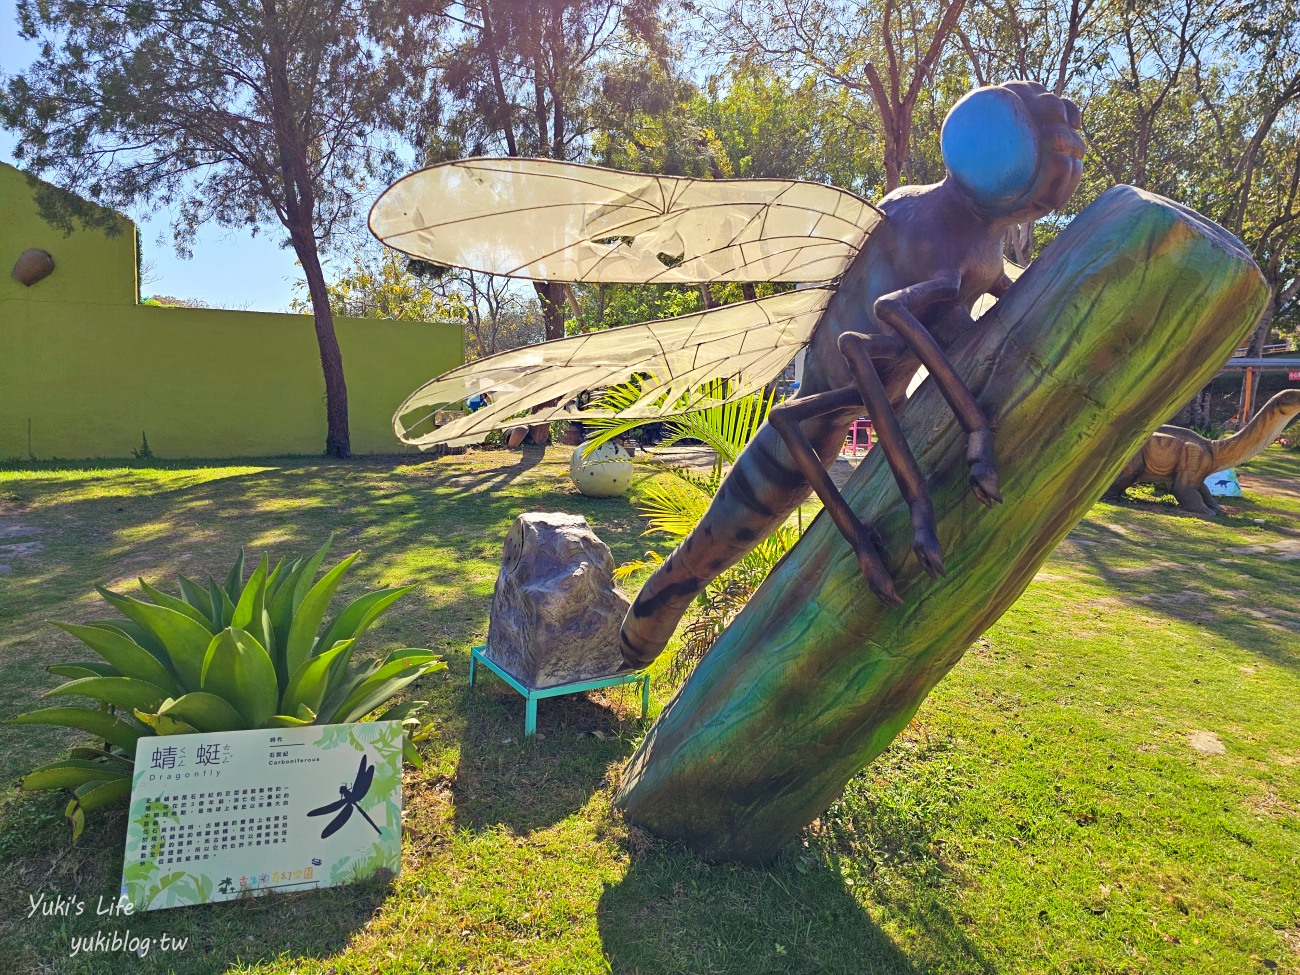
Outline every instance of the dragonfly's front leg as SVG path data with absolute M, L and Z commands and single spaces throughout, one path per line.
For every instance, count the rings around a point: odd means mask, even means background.
M 897 338 L 846 331 L 838 338 L 839 347 L 847 362 L 871 418 L 882 448 L 909 509 L 913 528 L 913 550 L 922 566 L 933 579 L 944 574 L 941 551 L 937 536 L 934 512 L 928 488 L 907 442 L 872 358 L 882 358 L 881 351 L 889 343 L 902 344 Z
M 881 544 L 873 528 L 863 523 L 850 507 L 830 477 L 800 425 L 802 420 L 852 409 L 855 413 L 863 404 L 858 388 L 849 386 L 827 392 L 785 401 L 770 410 L 768 421 L 781 436 L 800 472 L 812 487 L 839 530 L 852 547 L 869 587 L 883 603 L 894 606 L 903 605 L 880 553 Z
M 961 290 L 957 277 L 933 279 L 883 296 L 873 305 L 876 317 L 894 328 L 926 367 L 967 435 L 967 458 L 970 484 L 980 501 L 989 506 L 1001 502 L 998 476 L 994 460 L 992 431 L 983 412 L 941 348 L 917 316 L 937 303 L 956 300 Z

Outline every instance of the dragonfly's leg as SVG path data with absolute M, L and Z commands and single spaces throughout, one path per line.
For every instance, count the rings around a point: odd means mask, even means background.
M 367 821 L 378 834 L 382 835 L 383 831 L 359 805 L 356 806 L 356 811 Z
M 889 338 L 846 331 L 838 338 L 839 347 L 849 366 L 877 433 L 880 445 L 893 472 L 904 499 L 908 503 L 913 527 L 913 549 L 921 565 L 933 579 L 944 574 L 941 551 L 937 538 L 934 513 L 928 488 L 907 442 L 872 359 L 880 357 L 877 350 Z
M 955 278 L 938 278 L 882 296 L 873 306 L 877 318 L 894 328 L 926 367 L 967 435 L 967 460 L 970 470 L 969 481 L 977 497 L 988 507 L 1001 502 L 998 477 L 994 460 L 992 431 L 985 415 L 941 348 L 916 316 L 937 302 L 956 300 L 960 288 Z
M 873 530 L 857 517 L 833 483 L 800 425 L 802 420 L 832 412 L 861 409 L 862 401 L 857 388 L 850 386 L 828 392 L 789 400 L 775 406 L 769 414 L 768 421 L 781 436 L 798 468 L 822 502 L 837 528 L 851 545 L 870 588 L 884 604 L 896 606 L 903 602 L 896 589 L 880 554 L 878 541 Z

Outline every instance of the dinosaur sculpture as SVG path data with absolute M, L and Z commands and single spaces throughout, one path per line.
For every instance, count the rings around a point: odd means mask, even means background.
M 1230 436 L 1216 440 L 1210 440 L 1191 430 L 1173 425 L 1160 426 L 1126 466 L 1107 493 L 1107 500 L 1123 499 L 1128 488 L 1138 483 L 1168 484 L 1181 507 L 1205 518 L 1223 513 L 1204 481 L 1213 473 L 1237 466 L 1267 448 L 1300 412 L 1300 389 L 1288 389 L 1273 396 L 1241 430 Z

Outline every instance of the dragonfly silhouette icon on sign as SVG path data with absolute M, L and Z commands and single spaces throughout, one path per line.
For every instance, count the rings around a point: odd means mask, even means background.
M 326 839 L 343 827 L 349 820 L 354 810 L 381 836 L 383 831 L 374 822 L 360 805 L 372 786 L 376 768 L 369 762 L 367 756 L 363 754 L 354 782 L 350 788 L 345 784 L 339 787 L 340 799 L 307 812 L 307 816 L 322 816 L 337 812 L 337 816 L 325 826 L 321 833 L 321 840 Z
M 851 546 L 872 591 L 887 605 L 902 604 L 875 534 L 848 506 L 827 474 L 855 418 L 867 412 L 912 515 L 914 554 L 932 578 L 944 572 L 928 487 L 895 416 L 919 367 L 924 366 L 966 432 L 970 488 L 988 506 L 1001 501 L 992 432 L 981 408 L 947 355 L 974 323 L 970 310 L 984 296 L 1000 297 L 1010 286 L 1000 242 L 1010 226 L 1042 217 L 1065 203 L 1081 180 L 1083 148 L 1078 108 L 1032 82 L 1015 82 L 971 91 L 948 113 L 940 140 L 948 176 L 937 185 L 900 187 L 875 205 L 832 186 L 791 180 L 705 180 L 621 172 L 548 160 L 471 159 L 432 166 L 401 179 L 381 195 L 370 213 L 370 230 L 387 245 L 425 261 L 527 279 L 601 283 L 694 283 L 756 281 L 818 285 L 677 318 L 574 336 L 481 359 L 436 378 L 408 396 L 393 419 L 399 438 L 422 447 L 475 443 L 493 429 L 528 423 L 611 415 L 648 421 L 711 407 L 751 394 L 776 377 L 801 347 L 810 349 L 799 394 L 779 405 L 733 467 L 701 522 L 643 586 L 622 625 L 622 653 L 630 666 L 644 666 L 662 651 L 681 617 L 704 586 L 773 531 L 814 490 Z M 583 392 L 635 378 L 641 393 L 615 413 L 577 407 Z M 439 412 L 479 393 L 490 393 L 490 406 L 440 424 Z

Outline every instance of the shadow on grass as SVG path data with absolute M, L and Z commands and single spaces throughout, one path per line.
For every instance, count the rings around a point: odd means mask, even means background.
M 116 899 L 120 883 L 126 823 L 124 811 L 90 822 L 77 847 L 70 843 L 67 823 L 61 819 L 65 796 L 23 796 L 0 809 L 0 843 L 11 902 L 0 918 L 0 943 L 5 971 L 57 972 L 66 975 L 127 971 L 195 975 L 287 957 L 326 960 L 342 951 L 357 932 L 366 926 L 391 894 L 391 882 L 382 878 L 349 886 L 286 895 L 276 894 L 224 903 L 113 916 L 99 913 Z M 151 941 L 146 954 L 105 948 L 81 950 L 77 939 L 93 940 L 98 935 Z M 47 916 L 29 906 L 43 894 L 48 902 L 59 896 L 75 905 L 64 914 Z M 164 952 L 160 940 L 163 934 L 180 947 Z
M 513 452 L 502 450 L 499 465 L 494 468 L 455 478 L 453 482 L 457 488 L 466 492 L 478 492 L 499 490 L 516 482 L 520 477 L 539 465 L 545 459 L 546 449 L 530 446 L 520 447 L 518 456 L 512 461 L 510 457 Z
M 890 897 L 885 913 L 904 927 L 926 961 L 914 961 L 866 911 L 831 860 L 792 846 L 770 867 L 711 865 L 684 852 L 659 849 L 636 856 L 622 880 L 605 888 L 598 905 L 597 920 L 603 947 L 614 972 L 642 975 L 677 973 L 773 973 L 842 973 L 856 975 L 914 975 L 933 970 L 978 973 L 997 970 L 964 936 L 959 922 L 925 898 L 911 904 L 909 890 L 891 890 L 888 886 L 862 891 L 869 898 Z
M 1125 504 L 1123 508 L 1151 513 L 1143 523 L 1127 520 L 1117 526 L 1104 506 L 1099 506 L 1071 532 L 1069 542 L 1114 597 L 1171 618 L 1190 623 L 1248 647 L 1271 661 L 1300 671 L 1300 656 L 1297 652 L 1300 617 L 1294 604 L 1278 605 L 1277 595 L 1292 586 L 1296 563 L 1289 553 L 1273 547 L 1293 544 L 1295 530 L 1288 517 L 1267 506 L 1238 500 L 1233 514 L 1208 526 L 1198 518 L 1149 504 Z M 1251 535 L 1232 538 L 1225 530 L 1250 531 Z M 1266 515 L 1264 526 L 1255 524 L 1255 519 Z
M 501 825 L 520 835 L 549 827 L 579 812 L 607 782 L 611 765 L 624 763 L 634 747 L 628 737 L 639 732 L 639 690 L 610 689 L 608 697 L 579 694 L 538 701 L 538 736 L 523 738 L 524 699 L 483 667 L 474 690 L 466 689 L 465 720 L 460 739 L 460 758 L 452 788 L 457 826 L 477 831 Z
M 65 637 L 44 621 L 110 619 L 118 615 L 93 594 L 94 583 L 105 584 L 135 596 L 137 575 L 174 592 L 176 575 L 222 579 L 242 545 L 252 559 L 268 550 L 274 555 L 308 555 L 333 532 L 337 538 L 327 565 L 333 565 L 350 550 L 361 549 L 364 555 L 350 573 L 333 605 L 336 612 L 363 589 L 416 582 L 422 588 L 399 602 L 367 638 L 362 656 L 400 645 L 421 646 L 435 634 L 454 644 L 468 644 L 485 619 L 491 589 L 467 583 L 467 574 L 500 543 L 489 542 L 512 519 L 511 497 L 485 498 L 454 520 L 446 517 L 444 476 L 400 476 L 382 465 L 326 465 L 317 463 L 273 468 L 178 485 L 109 482 L 107 493 L 78 494 L 75 482 L 66 497 L 41 498 L 42 483 L 19 482 L 12 491 L 31 500 L 31 511 L 18 510 L 12 518 L 40 528 L 41 551 L 14 561 L 0 605 L 0 718 L 40 706 L 39 694 L 59 683 L 42 671 L 50 664 L 94 657 L 74 639 Z M 66 736 L 60 731 L 0 728 L 0 775 L 9 776 L 38 763 L 29 754 L 32 745 L 48 751 Z M 425 489 L 436 495 L 433 504 L 421 503 Z
M 968 936 L 969 923 L 954 917 L 950 908 L 960 904 L 961 874 L 946 858 L 943 834 L 951 828 L 965 785 L 952 757 L 954 739 L 908 730 L 906 747 L 894 747 L 851 781 L 840 799 L 768 866 L 710 864 L 684 850 L 654 840 L 630 826 L 631 867 L 620 882 L 606 887 L 598 908 L 599 929 L 606 952 L 618 973 L 842 973 L 848 975 L 920 975 L 923 971 L 983 975 L 1000 970 Z

